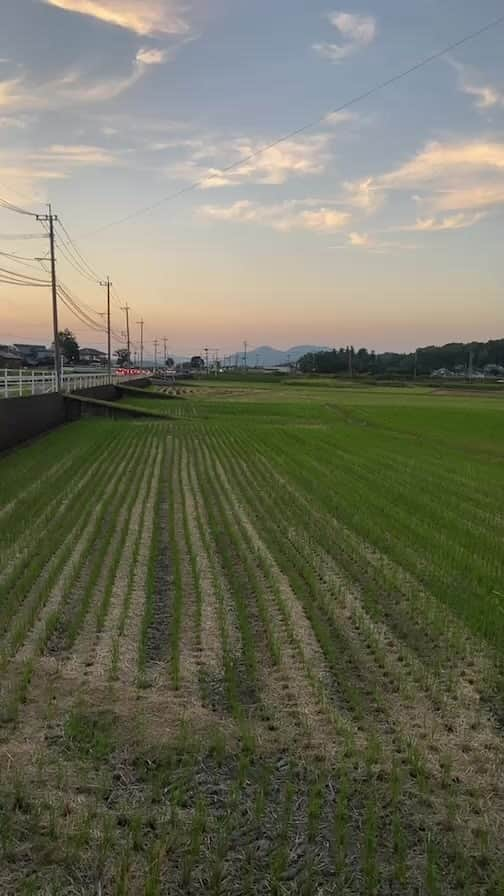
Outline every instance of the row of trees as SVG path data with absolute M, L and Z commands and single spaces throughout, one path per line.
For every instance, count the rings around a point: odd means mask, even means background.
M 383 375 L 413 375 L 416 369 L 418 375 L 427 375 L 440 368 L 455 370 L 467 369 L 472 361 L 473 369 L 482 369 L 489 365 L 504 366 L 504 339 L 485 342 L 451 343 L 441 346 L 432 346 L 420 348 L 416 352 L 406 353 L 395 353 L 391 352 L 379 353 L 363 348 L 356 350 L 353 346 L 307 354 L 299 360 L 298 365 L 303 373 L 315 372 L 321 374 L 349 373 Z

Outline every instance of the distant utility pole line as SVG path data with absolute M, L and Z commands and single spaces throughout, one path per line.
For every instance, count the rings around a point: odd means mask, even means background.
M 127 346 L 127 356 L 128 364 L 131 364 L 131 350 L 130 335 L 129 314 L 130 308 L 127 303 L 121 310 L 125 311 L 126 317 L 126 324 Z
M 107 343 L 108 365 L 109 378 L 112 374 L 111 338 L 111 313 L 110 308 L 111 298 L 110 293 L 112 284 L 108 276 L 106 281 L 100 281 L 100 285 L 107 288 Z
M 144 343 L 144 342 L 144 319 L 137 322 L 140 327 L 140 368 L 143 368 Z
M 59 330 L 58 315 L 57 292 L 56 265 L 55 254 L 54 222 L 58 221 L 58 217 L 52 213 L 52 207 L 49 203 L 47 215 L 36 215 L 38 221 L 49 224 L 50 255 L 51 257 L 51 278 L 52 300 L 54 343 L 56 383 L 58 392 L 60 392 L 62 387 L 61 366 L 61 354 L 59 340 Z
M 160 340 L 156 339 L 153 341 L 154 349 L 154 369 L 157 370 L 158 350 L 159 341 Z

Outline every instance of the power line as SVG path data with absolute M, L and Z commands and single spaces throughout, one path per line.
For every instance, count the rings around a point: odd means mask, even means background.
M 0 197 L 0 207 L 6 210 L 14 212 L 20 214 L 32 217 L 37 217 L 36 213 L 29 211 L 15 205 L 4 199 Z
M 70 245 L 64 241 L 59 235 L 56 239 L 56 244 L 65 259 L 75 271 L 87 280 L 95 284 L 99 281 L 94 277 L 90 276 L 84 268 L 71 252 Z
M 67 303 L 80 315 L 80 319 L 90 327 L 103 332 L 107 332 L 107 327 L 100 321 L 93 319 L 92 314 L 101 317 L 101 313 L 96 311 L 85 304 L 81 299 L 77 299 L 66 285 L 59 281 L 59 289 Z M 120 333 L 111 328 L 111 333 L 117 341 L 123 341 Z M 88 308 L 90 313 L 85 309 Z
M 51 285 L 49 282 L 45 283 L 23 283 L 17 280 L 0 275 L 0 283 L 7 285 L 23 287 L 38 288 L 46 288 Z
M 58 287 L 58 292 L 64 297 L 67 302 L 71 304 L 90 325 L 100 330 L 104 330 L 103 324 L 99 321 L 94 319 L 79 303 L 74 297 L 67 287 L 63 285 L 60 280 Z
M 104 328 L 89 322 L 89 320 L 81 314 L 76 306 L 69 302 L 59 287 L 58 290 L 58 296 L 61 302 L 73 316 L 77 318 L 88 330 L 101 333 L 105 332 Z
M 39 271 L 37 265 L 32 263 L 37 261 L 36 258 L 21 256 L 3 251 L 0 251 L 0 256 L 8 258 L 14 261 L 21 265 Z
M 338 114 L 371 97 L 408 76 L 504 23 L 503 15 L 419 61 L 414 64 L 358 94 L 336 107 L 328 111 L 321 116 L 283 135 L 246 156 L 216 171 L 211 171 L 205 176 L 166 196 L 147 206 L 143 207 L 128 215 L 100 227 L 86 234 L 86 238 L 102 232 L 107 229 L 126 223 L 141 215 L 145 214 L 202 186 L 209 180 L 215 179 L 246 164 L 281 144 L 311 129 L 325 121 L 328 115 Z
M 49 282 L 32 276 L 31 275 L 22 273 L 1 267 L 0 268 L 0 273 L 5 276 L 8 276 L 20 281 L 20 285 L 28 285 L 32 284 L 45 286 L 49 285 Z
M 64 224 L 60 220 L 59 224 L 65 235 L 69 244 L 72 248 L 74 254 L 80 262 L 82 267 L 89 272 L 88 276 L 92 278 L 96 282 L 103 279 L 94 269 L 85 258 L 78 247 L 74 239 L 72 238 Z

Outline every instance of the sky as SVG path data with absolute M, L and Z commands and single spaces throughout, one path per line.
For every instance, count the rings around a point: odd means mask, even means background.
M 22 209 L 43 214 L 49 201 L 62 223 L 57 225 L 57 276 L 85 314 L 80 320 L 62 303 L 59 324 L 73 328 L 81 345 L 104 346 L 105 334 L 88 326 L 88 317 L 101 327 L 106 291 L 96 280 L 112 278 L 114 345 L 121 339 L 129 304 L 132 339 L 139 343 L 139 320 L 145 320 L 145 354 L 152 354 L 153 340 L 166 338 L 170 354 L 199 354 L 205 345 L 229 354 L 246 341 L 285 348 L 302 343 L 407 350 L 427 344 L 504 337 L 503 245 L 504 179 L 504 23 L 367 98 L 335 113 L 353 98 L 503 15 L 500 0 L 461 4 L 459 0 L 341 0 L 253 0 L 2 0 L 0 43 L 0 197 Z M 0 343 L 51 341 L 51 291 L 46 287 L 0 283 Z M 48 242 L 41 222 L 0 207 L 0 268 L 44 280 Z M 86 262 L 76 264 L 75 245 Z M 272 147 L 279 137 L 298 132 Z

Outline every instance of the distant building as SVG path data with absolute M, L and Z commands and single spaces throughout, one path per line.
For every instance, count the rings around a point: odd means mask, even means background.
M 14 348 L 21 357 L 24 365 L 29 367 L 48 366 L 54 363 L 54 350 L 48 349 L 43 345 L 19 344 L 15 344 Z
M 86 365 L 102 366 L 108 364 L 108 357 L 106 353 L 100 350 L 92 348 L 81 348 L 79 354 L 79 360 L 81 364 Z
M 19 352 L 12 346 L 6 345 L 0 345 L 0 369 L 20 369 L 23 365 L 23 359 Z

